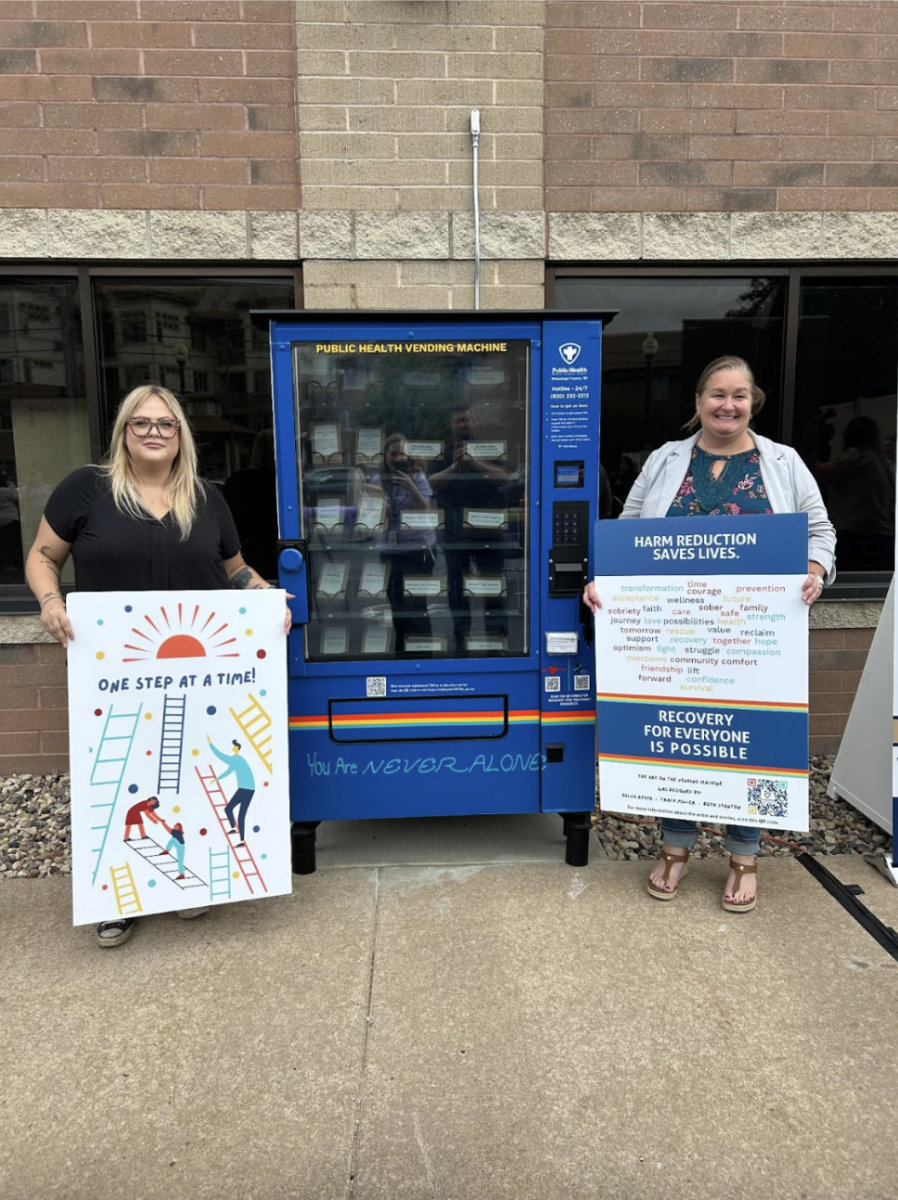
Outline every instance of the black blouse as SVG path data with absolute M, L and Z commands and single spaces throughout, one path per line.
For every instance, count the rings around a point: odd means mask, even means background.
M 210 590 L 230 587 L 223 563 L 240 552 L 240 543 L 231 513 L 223 497 L 212 485 L 203 482 L 196 518 L 189 537 L 182 541 L 180 531 L 170 512 L 160 520 L 152 517 L 134 518 L 120 512 L 115 506 L 108 477 L 97 466 L 86 466 L 71 473 L 54 489 L 43 513 L 56 535 L 71 545 L 78 591 L 173 590 Z

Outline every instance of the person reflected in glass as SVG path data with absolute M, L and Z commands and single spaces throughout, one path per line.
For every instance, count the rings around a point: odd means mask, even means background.
M 22 545 L 19 495 L 18 490 L 5 470 L 0 469 L 0 568 L 6 573 L 20 573 L 23 565 L 23 550 Z
M 163 590 L 265 589 L 271 585 L 244 562 L 232 516 L 218 489 L 198 477 L 196 445 L 185 414 L 174 393 L 157 385 L 142 385 L 124 398 L 114 421 L 108 455 L 102 464 L 79 467 L 57 486 L 49 498 L 26 563 L 26 579 L 40 604 L 42 628 L 65 648 L 75 635 L 61 590 L 61 573 L 70 556 L 74 562 L 76 590 L 137 592 Z M 95 933 L 98 946 L 105 948 L 121 945 L 132 935 L 135 918 L 102 922 Z M 179 916 L 196 916 L 206 908 L 181 910 Z M 290 630 L 290 612 L 285 610 L 285 632 Z
M 696 411 L 687 426 L 693 436 L 668 443 L 651 453 L 628 497 L 621 519 L 751 515 L 807 512 L 809 520 L 808 573 L 801 586 L 802 601 L 811 606 L 835 577 L 834 557 L 836 538 L 816 481 L 795 450 L 754 433 L 749 424 L 763 406 L 766 395 L 757 385 L 749 365 L 740 357 L 724 356 L 707 365 L 698 382 L 695 398 Z M 722 901 L 726 911 L 743 913 L 755 908 L 757 889 L 757 856 L 760 850 L 761 828 L 727 825 L 725 843 L 730 854 L 729 873 Z M 673 900 L 698 834 L 695 821 L 661 818 L 663 844 L 660 857 L 648 880 L 649 895 L 661 901 Z M 584 590 L 583 601 L 594 613 L 602 605 L 592 582 Z
M 397 650 L 402 650 L 408 637 L 429 634 L 428 596 L 407 591 L 407 582 L 411 577 L 424 578 L 433 574 L 435 564 L 436 522 L 414 518 L 419 514 L 433 513 L 432 491 L 420 460 L 407 456 L 405 436 L 395 433 L 385 439 L 380 467 L 369 482 L 369 490 L 384 497 L 384 520 L 378 544 L 381 561 L 388 566 L 387 596 L 390 606 Z
M 630 455 L 622 455 L 617 468 L 610 476 L 610 485 L 614 498 L 623 506 L 638 475 L 637 470 Z
M 474 570 L 481 576 L 501 575 L 505 561 L 508 533 L 507 524 L 499 514 L 505 510 L 504 488 L 510 478 L 509 471 L 499 464 L 470 454 L 468 446 L 473 439 L 477 423 L 476 413 L 470 404 L 458 404 L 450 413 L 451 435 L 442 458 L 431 465 L 430 485 L 444 514 L 442 547 L 446 562 L 448 597 L 453 620 L 455 652 L 464 655 L 472 621 L 470 599 L 465 588 L 465 575 Z M 507 596 L 484 596 L 484 620 L 486 632 L 507 636 Z
M 872 417 L 862 415 L 851 418 L 843 433 L 843 449 L 825 462 L 817 462 L 814 474 L 826 487 L 826 501 L 838 536 L 840 565 L 843 570 L 892 570 L 894 555 L 894 520 L 895 504 L 894 485 L 881 441 L 879 425 Z
M 254 441 L 249 465 L 235 472 L 224 482 L 223 493 L 233 516 L 240 540 L 242 554 L 246 562 L 264 578 L 271 580 L 277 579 L 277 548 L 278 530 L 274 438 L 273 430 L 267 429 L 258 433 Z

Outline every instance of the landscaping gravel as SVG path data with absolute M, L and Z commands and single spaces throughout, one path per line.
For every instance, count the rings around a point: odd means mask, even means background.
M 22 775 L 0 779 L 0 878 L 31 878 L 71 873 L 69 775 Z M 815 854 L 868 853 L 882 847 L 891 852 L 891 839 L 845 802 L 825 796 L 834 759 L 819 756 L 811 760 L 810 833 L 775 831 L 778 841 L 765 840 L 762 853 L 786 857 L 796 853 L 796 846 Z M 650 821 L 621 818 L 596 812 L 596 829 L 608 857 L 618 860 L 646 859 L 656 857 L 661 844 L 658 826 Z M 701 830 L 695 852 L 700 856 L 725 853 L 720 835 Z

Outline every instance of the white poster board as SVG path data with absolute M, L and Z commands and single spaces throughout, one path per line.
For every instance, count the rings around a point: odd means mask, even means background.
M 66 604 L 76 637 L 68 647 L 74 925 L 291 893 L 284 591 L 238 591 L 73 593 Z

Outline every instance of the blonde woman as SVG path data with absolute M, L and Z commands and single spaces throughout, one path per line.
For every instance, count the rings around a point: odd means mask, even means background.
M 71 555 L 74 564 L 76 588 L 83 591 L 206 590 L 225 588 L 267 588 L 271 586 L 245 563 L 231 512 L 219 491 L 198 477 L 196 447 L 182 407 L 170 390 L 150 384 L 135 389 L 123 400 L 115 420 L 108 457 L 103 464 L 80 467 L 64 479 L 51 494 L 26 563 L 26 578 L 41 607 L 42 627 L 65 647 L 75 637 L 60 586 L 62 568 Z M 131 936 L 133 919 L 101 923 L 96 932 L 101 947 L 119 946 Z M 289 631 L 289 611 L 284 626 Z

